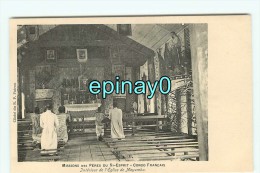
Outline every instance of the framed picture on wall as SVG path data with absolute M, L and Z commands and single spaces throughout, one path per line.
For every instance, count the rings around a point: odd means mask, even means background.
M 75 50 L 77 51 L 77 58 L 79 62 L 86 62 L 88 58 L 87 53 L 87 49 L 79 49 Z
M 57 56 L 56 51 L 52 49 L 48 50 L 46 50 L 46 62 L 51 62 L 49 63 L 53 62 L 56 62 Z

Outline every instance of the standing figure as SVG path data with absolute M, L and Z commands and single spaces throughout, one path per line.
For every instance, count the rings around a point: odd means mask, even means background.
M 100 106 L 95 114 L 96 120 L 95 119 L 96 130 L 97 140 L 101 141 L 103 140 L 104 132 L 104 126 L 102 122 L 102 121 L 105 117 L 105 114 L 101 112 L 101 106 Z
M 122 114 L 122 110 L 117 107 L 117 103 L 115 102 L 113 102 L 113 109 L 109 110 L 109 119 L 111 119 L 111 138 L 119 139 L 124 138 L 125 138 L 124 131 L 123 131 Z
M 71 121 L 70 115 L 65 113 L 65 108 L 64 106 L 60 106 L 58 110 L 59 112 L 59 114 L 57 116 L 59 122 L 58 135 L 58 141 L 62 141 L 66 143 L 68 140 L 68 134 L 67 123 Z
M 165 63 L 167 67 L 168 70 L 170 71 L 171 75 L 178 75 L 182 74 L 183 70 L 182 64 L 183 66 L 183 61 L 181 55 L 181 41 L 180 39 L 175 32 L 171 32 L 171 39 L 165 45 L 165 50 L 164 55 Z
M 52 107 L 49 103 L 46 107 L 46 112 L 42 113 L 40 119 L 40 125 L 43 129 L 41 139 L 41 149 L 43 150 L 42 153 L 45 154 L 52 153 L 56 152 L 58 144 L 57 137 L 57 130 L 59 125 L 57 115 L 51 112 Z M 52 150 L 50 151 L 43 151 L 45 150 Z

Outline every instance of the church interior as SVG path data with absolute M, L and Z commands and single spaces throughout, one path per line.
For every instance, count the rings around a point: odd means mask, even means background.
M 75 161 L 147 161 L 156 160 L 189 161 L 208 161 L 208 86 L 207 82 L 208 54 L 208 35 L 207 24 L 174 23 L 176 24 L 101 24 L 29 25 L 17 26 L 17 86 L 18 90 L 17 119 L 17 144 L 18 162 L 24 162 L 31 161 L 42 162 L 54 161 L 58 162 Z M 60 106 L 64 106 L 71 119 L 67 124 L 68 138 L 66 143 L 59 140 L 57 152 L 53 155 L 43 155 L 32 138 L 33 129 L 31 115 L 35 113 L 35 107 L 39 108 L 40 115 L 44 112 L 46 104 L 52 105 L 52 112 L 58 115 Z M 171 91 L 167 94 L 162 94 L 157 88 L 153 97 L 148 99 L 149 92 L 138 95 L 134 93 L 112 94 L 107 95 L 106 99 L 102 98 L 101 94 L 93 95 L 88 91 L 87 84 L 93 80 L 101 81 L 108 80 L 115 81 L 115 76 L 119 76 L 123 80 L 135 81 L 140 80 L 154 82 L 159 80 L 163 76 L 168 76 L 171 81 Z M 110 138 L 111 129 L 109 123 L 104 123 L 104 137 L 102 141 L 96 140 L 95 113 L 100 106 L 104 115 L 108 114 L 113 102 L 116 102 L 123 113 L 122 121 L 125 138 L 120 140 Z

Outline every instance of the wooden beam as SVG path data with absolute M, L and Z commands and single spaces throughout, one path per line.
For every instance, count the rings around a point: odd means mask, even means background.
M 189 149 L 189 148 L 187 149 L 182 149 L 178 150 L 166 151 L 162 150 L 164 151 L 153 150 L 148 153 L 150 154 L 154 154 L 158 153 L 156 154 L 165 153 L 180 153 L 184 152 L 182 153 L 187 152 L 196 152 L 200 151 L 197 149 L 193 149 L 195 148 Z M 139 152 L 130 153 L 128 154 L 132 156 L 135 155 L 148 154 L 147 151 L 141 151 Z M 127 156 L 127 153 L 126 154 Z
M 71 47 L 71 46 L 75 47 L 79 47 L 96 46 L 102 46 L 100 47 L 109 46 L 127 46 L 121 42 L 116 40 L 94 40 L 90 41 L 74 40 L 65 41 L 59 40 L 49 40 L 43 41 L 43 40 L 38 42 L 34 42 L 30 43 L 30 46 L 33 47 L 47 47 L 45 48 L 52 47 Z
M 180 148 L 185 148 L 187 147 L 192 148 L 196 148 L 198 147 L 198 143 L 191 143 L 189 144 L 182 144 L 177 145 L 175 144 L 171 145 L 171 144 L 164 146 L 163 145 L 159 146 L 146 146 L 130 147 L 119 147 L 114 149 L 114 151 L 120 151 L 118 152 L 127 151 L 139 151 L 155 149 L 165 149 Z
M 188 131 L 188 135 L 192 135 L 192 111 L 191 96 L 191 92 L 189 89 L 186 93 L 186 101 L 187 117 L 187 121 Z
M 154 51 L 141 44 L 137 42 L 132 39 L 125 36 L 118 35 L 116 31 L 104 25 L 93 25 L 99 29 L 104 31 L 107 35 L 111 37 L 111 36 L 115 38 L 122 43 L 128 45 L 128 47 L 134 50 L 139 53 L 143 54 L 144 56 L 149 57 L 155 56 L 155 55 Z M 140 48 L 141 46 L 141 50 Z
M 163 142 L 159 141 L 149 142 L 150 141 L 144 142 L 135 143 L 133 142 L 129 144 L 130 143 L 117 143 L 110 145 L 110 148 L 127 147 L 131 147 L 152 146 L 160 146 L 175 145 L 173 144 L 177 145 L 192 144 L 197 144 L 197 142 L 191 142 L 195 140 L 194 139 L 182 139 L 184 140 L 174 141 L 161 141 Z
M 198 154 L 195 154 L 191 155 L 186 155 L 176 156 L 172 156 L 156 157 L 142 157 L 137 160 L 141 161 L 145 161 L 160 160 L 168 160 L 183 159 L 190 159 L 199 157 L 199 156 Z
M 181 133 L 181 93 L 180 89 L 176 89 L 176 95 L 175 93 L 176 99 L 176 129 L 177 133 Z

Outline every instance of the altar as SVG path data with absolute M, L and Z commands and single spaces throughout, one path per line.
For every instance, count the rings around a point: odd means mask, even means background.
M 98 107 L 101 106 L 101 103 L 92 103 L 88 104 L 68 104 L 64 105 L 66 110 L 66 112 L 75 112 L 86 111 L 90 111 L 97 110 Z
M 66 110 L 66 113 L 70 114 L 71 118 L 71 122 L 69 124 L 70 133 L 71 135 L 76 134 L 81 134 L 95 132 L 95 115 L 94 115 L 101 103 L 91 103 L 89 104 L 70 104 L 64 105 Z

